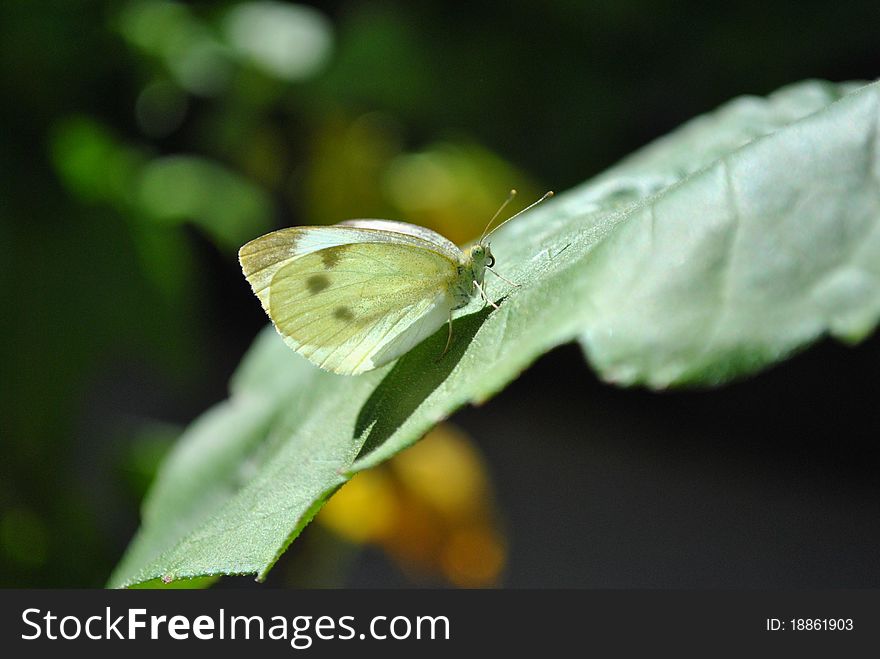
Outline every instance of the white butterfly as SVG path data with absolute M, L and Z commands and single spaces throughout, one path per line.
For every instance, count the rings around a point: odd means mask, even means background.
M 501 226 L 550 196 L 550 192 L 488 233 L 489 227 L 516 192 L 512 190 L 509 198 L 490 221 L 478 242 L 463 251 L 443 236 L 424 227 L 397 221 L 370 219 L 351 220 L 332 226 L 303 226 L 274 231 L 249 242 L 239 250 L 239 260 L 245 276 L 280 335 L 290 347 L 320 367 L 339 374 L 356 375 L 376 368 L 399 357 L 449 322 L 448 349 L 452 336 L 452 311 L 465 307 L 478 292 L 489 305 L 498 308 L 487 296 L 483 288 L 484 272 L 495 264 L 487 238 Z

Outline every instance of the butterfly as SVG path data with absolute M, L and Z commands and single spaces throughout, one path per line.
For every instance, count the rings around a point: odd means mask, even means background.
M 302 226 L 278 230 L 252 240 L 240 248 L 238 257 L 243 273 L 285 344 L 318 366 L 338 374 L 354 375 L 375 369 L 403 355 L 446 323 L 450 325 L 444 355 L 452 341 L 452 311 L 465 307 L 478 292 L 486 303 L 497 309 L 484 290 L 484 275 L 487 270 L 514 285 L 492 269 L 495 263 L 488 240 L 494 231 L 552 195 L 552 191 L 489 231 L 490 226 L 517 192 L 513 190 L 475 244 L 462 250 L 447 238 L 429 229 L 400 221 L 373 219 L 349 220 L 332 226 Z

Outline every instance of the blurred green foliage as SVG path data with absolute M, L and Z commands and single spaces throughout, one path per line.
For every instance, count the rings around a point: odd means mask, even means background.
M 876 2 L 864 0 L 829 14 L 824 2 L 741 3 L 711 8 L 694 0 L 663 7 L 645 0 L 618 2 L 468 3 L 351 0 L 300 5 L 276 2 L 201 2 L 52 0 L 40 3 L 10 2 L 0 4 L 0 85 L 3 91 L 0 161 L 0 240 L 6 248 L 0 266 L 2 358 L 0 504 L 0 586 L 75 586 L 102 585 L 137 523 L 137 506 L 155 463 L 176 432 L 162 423 L 182 424 L 224 394 L 225 381 L 264 318 L 239 274 L 234 255 L 239 243 L 271 228 L 297 223 L 330 223 L 356 216 L 405 218 L 434 227 L 461 242 L 476 234 L 510 187 L 522 189 L 524 201 L 545 187 L 565 189 L 683 120 L 744 92 L 762 94 L 793 80 L 874 78 L 880 69 L 876 44 Z

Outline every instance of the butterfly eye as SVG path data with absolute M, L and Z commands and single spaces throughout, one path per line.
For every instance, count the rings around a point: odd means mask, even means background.
M 490 268 L 494 266 L 495 262 L 495 260 L 494 256 L 490 255 L 487 260 L 486 266 Z

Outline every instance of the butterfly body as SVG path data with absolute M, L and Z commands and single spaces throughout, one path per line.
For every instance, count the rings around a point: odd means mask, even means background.
M 401 356 L 445 324 L 450 324 L 446 350 L 452 338 L 452 311 L 465 307 L 478 292 L 487 304 L 499 308 L 486 295 L 483 286 L 486 269 L 507 281 L 492 269 L 495 262 L 488 241 L 493 232 L 553 194 L 548 194 L 489 231 L 490 226 L 516 193 L 512 193 L 490 221 L 477 243 L 463 250 L 443 236 L 425 227 L 398 221 L 367 219 L 351 220 L 332 226 L 296 227 L 275 231 L 248 242 L 239 251 L 239 260 L 245 276 L 276 329 L 288 346 L 320 367 L 339 374 L 353 375 L 375 369 Z
M 474 283 L 483 285 L 487 260 L 492 257 L 488 246 L 476 245 L 463 252 L 457 269 L 456 276 L 450 287 L 450 294 L 454 301 L 452 309 L 456 310 L 465 307 L 477 293 L 477 289 Z
M 332 226 L 284 228 L 253 240 L 240 249 L 239 258 L 244 274 L 279 333 L 289 346 L 319 366 L 336 373 L 353 375 L 377 368 L 403 354 L 451 320 L 451 311 L 465 307 L 482 287 L 486 266 L 494 262 L 488 245 L 477 244 L 463 251 L 439 234 L 417 225 L 385 220 L 353 220 Z

